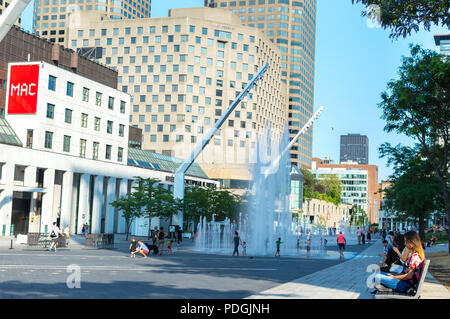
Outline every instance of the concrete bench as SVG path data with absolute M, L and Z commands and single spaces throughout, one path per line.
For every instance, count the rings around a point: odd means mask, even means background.
M 395 292 L 391 289 L 387 291 L 380 291 L 375 294 L 375 298 L 378 299 L 418 299 L 420 298 L 420 294 L 423 286 L 430 262 L 430 260 L 425 260 L 425 263 L 421 272 L 416 292 L 414 295 L 408 295 L 405 293 Z

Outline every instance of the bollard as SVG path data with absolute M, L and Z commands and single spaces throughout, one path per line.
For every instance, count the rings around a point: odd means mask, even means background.
M 13 249 L 13 239 L 11 239 L 11 244 L 9 249 Z

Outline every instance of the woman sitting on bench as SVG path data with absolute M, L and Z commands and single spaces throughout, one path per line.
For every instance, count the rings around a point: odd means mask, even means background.
M 423 264 L 424 266 L 425 255 L 419 235 L 414 231 L 409 231 L 404 235 L 406 248 L 402 256 L 398 248 L 394 247 L 394 250 L 402 261 L 406 261 L 401 274 L 397 275 L 389 273 L 381 272 L 375 276 L 376 290 L 372 292 L 374 294 L 378 291 L 383 290 L 383 287 L 389 288 L 396 292 L 407 293 L 412 289 L 413 291 L 418 282 Z M 408 258 L 409 253 L 413 254 Z

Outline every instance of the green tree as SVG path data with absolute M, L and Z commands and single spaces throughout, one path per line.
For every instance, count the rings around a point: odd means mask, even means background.
M 137 185 L 138 186 L 133 187 L 133 191 L 127 195 L 123 196 L 118 200 L 111 203 L 110 204 L 121 211 L 126 223 L 126 240 L 128 240 L 128 236 L 130 233 L 130 229 L 132 224 L 135 219 L 140 217 L 144 215 L 145 200 L 145 196 L 142 183 Z
M 394 164 L 394 172 L 391 178 L 393 185 L 385 190 L 385 203 L 384 208 L 388 211 L 395 214 L 395 216 L 401 220 L 405 220 L 412 218 L 419 221 L 419 234 L 422 240 L 425 240 L 425 220 L 429 218 L 430 213 L 443 208 L 443 204 L 439 180 L 435 176 L 432 165 L 418 151 L 421 145 L 417 145 L 415 148 L 398 146 L 393 147 L 388 143 L 384 143 L 380 148 L 381 157 L 387 156 L 389 164 Z
M 141 186 L 142 195 L 144 204 L 143 205 L 145 209 L 145 216 L 148 217 L 149 223 L 149 236 L 150 238 L 151 226 L 151 219 L 155 217 L 170 219 L 173 215 L 177 213 L 180 206 L 179 200 L 174 199 L 172 192 L 165 188 L 161 181 L 157 179 L 137 177 L 137 184 Z
M 411 34 L 412 31 L 418 32 L 422 23 L 425 30 L 430 31 L 431 25 L 450 27 L 450 2 L 447 0 L 352 0 L 352 3 L 361 3 L 368 8 L 362 12 L 362 17 L 376 18 L 384 29 L 390 29 L 391 33 L 389 37 L 396 39 L 401 36 L 405 37 Z
M 341 202 L 342 183 L 339 178 L 335 175 L 331 174 L 327 174 L 324 179 L 320 180 L 318 183 L 321 187 L 323 189 L 323 193 L 321 191 L 322 197 L 325 201 L 330 202 L 338 206 Z
M 427 160 L 433 169 L 433 174 L 440 181 L 442 197 L 448 219 L 450 215 L 450 200 L 449 196 L 450 190 L 449 173 L 450 169 L 449 152 L 450 117 L 450 60 L 430 50 L 425 50 L 418 46 L 410 45 L 411 57 L 403 57 L 402 64 L 399 68 L 399 79 L 390 81 L 387 85 L 388 90 L 381 95 L 382 101 L 379 106 L 383 113 L 382 118 L 386 120 L 385 131 L 390 132 L 402 133 L 418 142 L 420 149 L 416 150 L 423 159 Z

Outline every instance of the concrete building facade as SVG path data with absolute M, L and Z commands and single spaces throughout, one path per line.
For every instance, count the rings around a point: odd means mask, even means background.
M 323 200 L 315 199 L 307 199 L 304 203 L 303 208 L 303 212 L 302 216 L 306 222 L 319 225 L 319 224 L 327 228 L 336 228 L 338 229 L 341 223 L 347 224 L 350 220 L 350 210 L 353 206 L 350 204 L 343 203 L 337 206 L 335 204 L 327 202 Z
M 120 123 L 127 123 L 131 97 L 125 93 L 51 64 L 40 62 L 15 63 L 9 64 L 6 113 L 5 118 L 0 118 L 0 235 L 5 236 L 38 232 L 47 233 L 54 221 L 61 227 L 69 225 L 72 233 L 81 233 L 83 224 L 87 223 L 91 233 L 124 233 L 126 229 L 125 219 L 110 203 L 131 192 L 136 176 L 159 179 L 164 186 L 171 189 L 177 161 L 167 158 L 159 159 L 148 152 L 135 149 L 128 150 L 128 125 Z M 186 182 L 192 184 L 218 186 L 218 182 L 209 179 L 196 165 L 188 172 Z M 130 227 L 135 235 L 148 235 L 150 224 L 148 219 L 140 218 Z M 160 226 L 164 221 L 157 219 L 151 219 L 151 227 Z M 141 161 L 144 154 L 148 160 Z M 164 162 L 171 162 L 165 168 Z M 98 65 L 99 70 L 104 67 Z
M 282 59 L 282 81 L 288 86 L 289 94 L 289 105 L 288 120 L 291 137 L 294 137 L 313 114 L 314 102 L 315 41 L 316 19 L 316 0 L 206 0 L 205 5 L 220 9 L 226 9 L 239 16 L 242 24 L 262 31 L 277 47 L 280 51 Z M 291 162 L 300 167 L 311 169 L 313 131 L 310 127 L 291 150 Z
M 342 202 L 345 203 L 356 205 L 364 209 L 371 223 L 378 223 L 380 207 L 381 205 L 381 194 L 378 181 L 378 167 L 375 165 L 360 165 L 355 163 L 349 164 L 322 164 L 320 158 L 313 158 L 313 165 L 312 172 L 318 176 L 330 174 L 337 175 L 343 184 L 342 196 Z
M 118 70 L 119 76 L 119 89 L 132 95 L 130 124 L 143 130 L 142 148 L 170 156 L 186 158 L 195 146 L 264 63 L 269 62 L 269 68 L 253 90 L 239 105 L 197 160 L 210 178 L 218 179 L 234 188 L 247 187 L 249 178 L 248 165 L 255 153 L 257 138 L 265 126 L 270 126 L 275 135 L 281 136 L 286 124 L 287 112 L 287 88 L 281 80 L 281 57 L 276 46 L 256 29 L 242 26 L 239 18 L 228 11 L 202 7 L 185 9 L 171 9 L 167 18 L 128 20 L 115 20 L 93 13 L 80 15 L 80 27 L 69 30 L 69 44 L 72 49 L 81 48 L 86 44 L 90 46 L 94 38 L 88 37 L 88 43 L 83 42 L 90 30 L 106 35 L 99 40 L 104 53 L 101 62 Z

